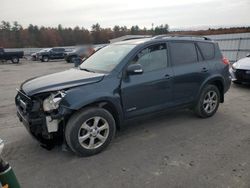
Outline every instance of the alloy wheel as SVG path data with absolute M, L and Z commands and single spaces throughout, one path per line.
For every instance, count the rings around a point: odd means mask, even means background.
M 107 121 L 103 118 L 98 116 L 95 116 L 85 121 L 81 126 L 78 133 L 78 140 L 82 147 L 83 147 L 86 149 L 95 149 L 103 145 L 107 139 L 109 134 L 109 125 Z
M 17 63 L 18 61 L 19 60 L 15 57 L 11 60 L 13 60 L 13 63 Z
M 218 103 L 218 96 L 216 92 L 214 91 L 208 91 L 204 98 L 203 103 L 203 108 L 205 112 L 209 114 L 213 112 L 215 110 Z

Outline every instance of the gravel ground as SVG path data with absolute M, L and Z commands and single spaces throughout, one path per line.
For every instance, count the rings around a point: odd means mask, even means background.
M 245 187 L 250 188 L 250 112 L 250 86 L 233 85 L 225 97 L 225 103 L 220 106 L 216 115 L 208 119 L 197 118 L 193 113 L 187 110 L 161 114 L 153 117 L 143 118 L 128 123 L 125 129 L 119 132 L 113 142 L 107 150 L 95 156 L 80 159 L 69 152 L 63 152 L 60 147 L 48 151 L 40 147 L 38 142 L 32 139 L 16 116 L 14 101 L 15 91 L 23 81 L 31 77 L 64 70 L 74 65 L 59 61 L 44 63 L 23 61 L 18 65 L 4 63 L 0 64 L 0 137 L 7 141 L 3 157 L 10 162 L 23 188 L 41 188 L 96 187 L 100 188 L 135 187 L 186 187 L 196 188 L 205 187 Z

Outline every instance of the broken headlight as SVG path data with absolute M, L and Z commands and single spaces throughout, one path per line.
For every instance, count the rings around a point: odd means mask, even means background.
M 57 109 L 58 109 L 60 101 L 64 98 L 62 97 L 65 97 L 66 93 L 63 91 L 58 91 L 60 92 L 53 93 L 47 98 L 43 101 L 43 110 L 46 112 L 51 111 Z

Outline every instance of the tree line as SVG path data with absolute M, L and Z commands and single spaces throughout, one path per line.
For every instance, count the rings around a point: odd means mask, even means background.
M 89 43 L 97 44 L 101 44 L 108 43 L 110 39 L 118 37 L 125 35 L 155 35 L 167 33 L 169 32 L 169 28 L 168 24 L 157 26 L 153 29 L 141 28 L 136 25 L 129 28 L 125 26 L 119 26 L 117 25 L 112 28 L 103 28 L 97 23 L 92 25 L 91 30 L 86 29 L 82 27 L 77 26 L 73 28 L 68 27 L 64 27 L 60 24 L 56 27 L 47 27 L 34 25 L 30 24 L 26 29 L 16 21 L 11 24 L 10 22 L 2 21 L 0 25 L 0 46 L 7 48 L 32 47 L 41 47 L 64 46 L 69 46 L 83 44 L 91 44 Z
M 172 34 L 204 35 L 218 34 L 235 33 L 250 32 L 250 27 L 245 27 L 223 28 L 213 29 L 194 31 L 169 31 L 169 24 L 164 24 L 154 27 L 150 29 L 145 28 L 141 28 L 137 25 L 133 26 L 129 28 L 125 26 L 120 26 L 116 25 L 112 28 L 105 28 L 101 27 L 98 23 L 92 25 L 91 29 L 89 30 L 83 27 L 77 26 L 73 28 L 68 27 L 64 27 L 60 24 L 56 27 L 47 27 L 34 25 L 30 24 L 28 27 L 24 28 L 22 25 L 15 21 L 12 23 L 3 20 L 0 24 L 0 47 L 9 48 L 36 47 L 68 46 L 86 44 L 101 44 L 108 43 L 110 39 L 111 39 L 125 35 L 149 35 Z

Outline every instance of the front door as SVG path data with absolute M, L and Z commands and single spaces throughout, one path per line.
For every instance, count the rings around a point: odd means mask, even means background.
M 134 57 L 129 64 L 141 64 L 143 68 L 143 73 L 139 75 L 126 75 L 123 79 L 121 85 L 121 92 L 123 108 L 126 117 L 130 117 L 141 114 L 162 109 L 169 105 L 172 100 L 172 79 L 173 73 L 171 67 L 168 66 L 168 62 L 166 44 L 164 43 L 157 44 L 151 45 L 143 49 L 138 53 Z

